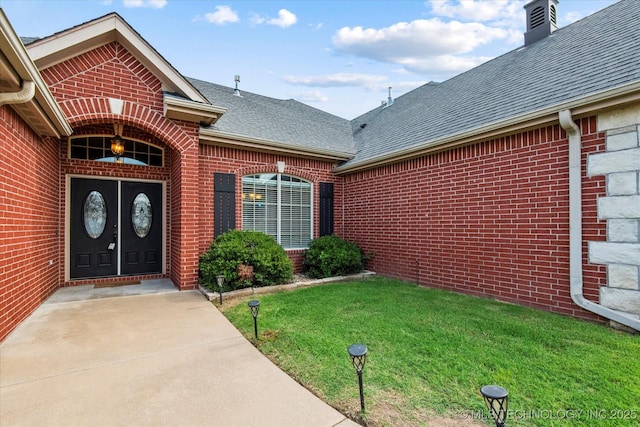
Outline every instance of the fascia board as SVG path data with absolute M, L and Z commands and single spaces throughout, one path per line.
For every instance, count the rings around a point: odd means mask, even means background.
M 270 140 L 256 138 L 215 130 L 200 128 L 200 141 L 205 144 L 225 146 L 232 148 L 255 151 L 275 153 L 292 156 L 312 158 L 316 159 L 342 162 L 351 159 L 354 153 L 348 153 L 324 150 L 314 150 Z
M 628 103 L 640 101 L 640 80 L 632 83 L 615 88 L 594 93 L 584 97 L 574 99 L 522 115 L 493 123 L 435 140 L 429 141 L 419 145 L 361 162 L 343 166 L 339 166 L 334 169 L 335 174 L 345 174 L 373 168 L 400 161 L 418 157 L 428 154 L 449 149 L 458 146 L 520 132 L 543 125 L 558 122 L 558 112 L 564 110 L 571 110 L 574 116 L 585 116 Z
M 41 122 L 39 127 L 50 130 L 46 136 L 52 136 L 59 137 L 63 135 L 71 135 L 73 131 L 64 114 L 44 81 L 32 59 L 26 51 L 24 46 L 10 24 L 4 12 L 0 8 L 0 46 L 9 66 L 14 70 L 15 76 L 21 80 L 33 81 L 36 87 L 35 97 L 29 102 L 33 104 L 32 110 Z M 25 118 L 27 123 L 30 119 Z
M 210 125 L 216 122 L 228 109 L 208 104 L 204 104 L 188 100 L 180 99 L 164 96 L 164 115 L 169 118 L 182 120 L 199 123 L 204 126 Z

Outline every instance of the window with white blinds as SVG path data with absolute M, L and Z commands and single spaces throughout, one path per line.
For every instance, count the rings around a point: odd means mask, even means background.
M 312 184 L 294 176 L 273 173 L 269 174 L 248 175 L 242 178 L 242 206 L 243 230 L 261 231 L 271 236 L 286 249 L 307 248 L 312 238 Z

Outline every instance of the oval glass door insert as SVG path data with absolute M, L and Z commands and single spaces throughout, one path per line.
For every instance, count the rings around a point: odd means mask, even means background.
M 134 198 L 132 209 L 132 224 L 135 232 L 138 237 L 143 238 L 149 233 L 152 223 L 152 209 L 151 202 L 145 193 L 140 193 Z
M 85 229 L 87 233 L 91 238 L 96 239 L 100 237 L 105 230 L 107 217 L 107 213 L 105 201 L 101 193 L 94 190 L 89 193 L 86 198 L 84 204 L 84 211 L 83 220 Z

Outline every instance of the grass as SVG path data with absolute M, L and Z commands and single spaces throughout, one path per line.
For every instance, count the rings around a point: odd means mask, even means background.
M 490 425 L 479 390 L 482 385 L 499 384 L 510 391 L 508 426 L 630 426 L 640 424 L 640 338 L 602 326 L 519 306 L 422 287 L 390 279 L 374 278 L 360 281 L 329 284 L 292 291 L 260 296 L 259 341 L 254 340 L 253 320 L 244 298 L 234 305 L 226 303 L 221 308 L 230 321 L 266 355 L 291 376 L 335 408 L 369 426 Z M 356 374 L 348 357 L 347 348 L 352 343 L 364 343 L 369 351 L 363 374 L 366 412 L 361 415 Z

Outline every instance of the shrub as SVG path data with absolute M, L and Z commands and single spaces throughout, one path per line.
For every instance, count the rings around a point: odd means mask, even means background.
M 319 278 L 348 275 L 361 272 L 364 268 L 366 258 L 361 250 L 355 243 L 347 241 L 337 236 L 332 235 L 330 236 L 325 236 L 312 240 L 309 248 L 305 254 L 305 259 L 303 265 L 308 276 L 312 278 Z
M 218 290 L 216 275 L 225 275 L 224 289 L 229 290 L 252 286 L 259 287 L 281 284 L 291 280 L 293 269 L 292 263 L 284 250 L 273 238 L 262 232 L 239 230 L 232 230 L 218 236 L 212 243 L 207 251 L 200 258 L 200 274 L 202 282 L 213 290 Z M 254 275 L 245 275 L 243 279 L 239 273 L 239 266 L 252 266 Z

